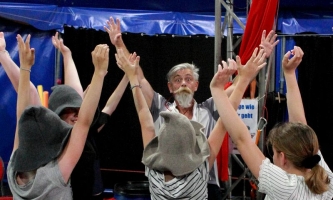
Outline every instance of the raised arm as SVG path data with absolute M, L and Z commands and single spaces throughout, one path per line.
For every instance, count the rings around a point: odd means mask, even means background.
M 117 107 L 123 95 L 125 90 L 127 87 L 129 81 L 126 75 L 124 75 L 117 87 L 110 96 L 105 106 L 102 110 L 102 112 L 108 114 L 110 117 Z M 102 124 L 98 129 L 98 132 L 100 132 L 104 126 L 106 124 Z
M 123 95 L 124 92 L 127 87 L 129 81 L 126 75 L 124 75 L 114 92 L 112 93 L 107 102 L 105 106 L 102 111 L 103 112 L 111 116 L 114 111 L 119 103 L 120 100 Z
M 258 177 L 259 173 L 259 167 L 262 161 L 265 157 L 260 150 L 255 144 L 252 140 L 250 135 L 246 126 L 235 111 L 241 100 L 245 90 L 250 81 L 256 76 L 259 71 L 266 63 L 264 62 L 265 58 L 265 54 L 262 49 L 258 54 L 258 49 L 256 48 L 253 53 L 252 57 L 248 61 L 245 66 L 241 66 L 239 57 L 237 57 L 237 62 L 239 65 L 239 77 L 235 88 L 229 99 L 222 85 L 223 81 L 219 80 L 223 76 L 219 75 L 224 71 L 219 70 L 213 78 L 210 86 L 213 98 L 221 119 L 225 127 L 233 141 L 236 145 L 238 150 L 254 176 Z
M 267 59 L 268 58 L 269 58 L 275 47 L 279 42 L 279 40 L 276 40 L 277 36 L 277 34 L 272 29 L 266 37 L 266 31 L 265 29 L 262 33 L 261 41 L 260 45 L 259 45 L 261 49 L 263 49 Z M 253 99 L 255 98 L 255 95 L 257 82 L 255 78 L 253 78 L 249 85 L 250 94 L 250 98 Z M 230 96 L 236 84 L 234 82 L 226 91 L 228 95 L 229 96 Z M 237 76 L 238 77 L 237 75 L 234 80 L 237 80 Z
M 287 95 L 286 93 L 287 100 L 287 104 L 289 119 L 290 122 L 299 122 L 305 124 L 307 124 L 302 100 L 296 77 L 296 69 L 301 62 L 304 54 L 301 48 L 297 46 L 295 46 L 293 50 L 287 52 L 284 56 L 282 62 L 282 66 L 286 82 L 287 90 Z M 292 56 L 292 58 L 289 57 Z
M 127 86 L 129 81 L 128 78 L 125 74 L 115 90 L 109 98 L 106 104 L 106 105 L 102 111 L 103 112 L 109 115 L 111 115 L 114 111 L 119 103 L 120 100 Z M 136 59 L 139 59 L 139 56 L 138 58 L 135 52 L 133 54 L 129 54 L 128 59 L 131 64 L 136 64 Z
M 266 30 L 263 30 L 261 39 L 260 48 L 262 48 L 266 54 L 266 58 L 269 58 L 273 51 L 273 50 L 275 47 L 279 42 L 279 40 L 276 40 L 277 36 L 277 34 L 275 34 L 275 31 L 271 30 L 267 36 L 266 38 Z M 254 78 L 251 82 L 249 86 L 250 98 L 253 99 L 255 98 L 256 87 L 257 85 L 257 80 Z
M 34 48 L 30 48 L 30 40 L 31 36 L 30 33 L 27 37 L 25 43 L 22 37 L 18 34 L 16 38 L 17 38 L 18 45 L 19 49 L 20 69 L 19 76 L 17 104 L 17 119 L 13 150 L 14 152 L 18 147 L 19 143 L 18 128 L 18 122 L 25 108 L 29 105 L 30 105 L 30 92 L 29 88 L 30 78 L 31 69 L 35 61 L 35 52 Z
M 98 105 L 102 89 L 104 78 L 107 73 L 108 64 L 109 58 L 109 48 L 106 44 L 102 44 L 96 46 L 92 53 L 92 58 L 95 69 L 90 86 L 80 108 L 77 121 L 73 127 L 71 134 L 67 143 L 61 155 L 58 159 L 60 169 L 64 179 L 66 183 L 69 179 L 73 169 L 77 163 L 82 153 L 89 129 L 94 117 L 94 115 Z
M 122 49 L 119 49 L 117 54 L 115 55 L 116 57 L 117 63 L 120 68 L 124 71 L 129 79 L 136 109 L 139 119 L 140 122 L 143 142 L 144 149 L 150 141 L 155 137 L 155 133 L 153 120 L 150 111 L 146 102 L 144 98 L 141 85 L 139 84 L 138 77 L 139 57 L 136 57 L 135 62 L 134 64 L 130 62 L 128 58 L 124 53 Z
M 20 75 L 20 70 L 18 66 L 16 64 L 11 58 L 9 54 L 6 50 L 6 43 L 5 39 L 4 34 L 3 32 L 0 32 L 0 62 L 3 67 L 15 90 L 18 94 L 19 81 Z M 41 103 L 39 95 L 37 90 L 35 86 L 32 82 L 29 81 L 28 86 L 29 84 L 30 98 L 30 104 L 35 105 L 40 105 Z
M 220 118 L 219 118 L 214 128 L 211 132 L 210 136 L 208 138 L 208 142 L 210 147 L 209 166 L 212 167 L 217 156 L 220 150 L 223 140 L 225 136 L 226 130 Z M 230 76 L 234 74 L 235 73 L 237 69 L 237 65 L 235 61 L 233 60 L 229 60 L 229 67 L 226 62 L 222 61 L 224 67 L 223 70 L 220 64 L 218 67 L 218 71 L 215 76 L 219 76 L 219 78 L 215 78 L 216 82 L 221 81 L 221 83 L 213 83 L 215 84 L 219 84 L 220 86 L 224 86 L 229 80 Z
M 59 33 L 57 31 L 56 33 L 52 38 L 52 42 L 55 48 L 59 50 L 61 53 L 63 57 L 64 69 L 64 84 L 70 86 L 75 89 L 82 98 L 83 98 L 83 90 L 78 74 L 70 49 L 66 46 L 64 45 L 63 41 L 60 37 Z
M 150 108 L 151 108 L 154 95 L 155 91 L 154 90 L 148 81 L 145 77 L 141 67 L 139 65 L 138 72 L 138 78 L 139 82 L 142 87 L 142 91 L 144 95 L 146 101 L 149 107 Z
M 110 17 L 110 18 L 107 22 L 108 27 L 104 25 L 104 29 L 109 35 L 109 36 L 111 43 L 116 47 L 117 53 L 119 49 L 123 49 L 122 50 L 124 54 L 127 58 L 131 55 L 130 54 L 121 36 L 120 20 L 116 18 L 116 23 L 112 17 Z M 137 73 L 138 78 L 139 82 L 142 87 L 141 88 L 146 101 L 150 109 L 154 95 L 154 91 L 150 84 L 146 79 L 143 72 L 141 67 L 139 66 Z
M 123 50 L 124 55 L 128 57 L 130 54 L 122 38 L 122 36 L 120 24 L 120 20 L 117 18 L 115 22 L 111 16 L 107 23 L 108 26 L 104 26 L 104 30 L 109 34 L 109 36 L 111 43 L 115 46 L 116 50 L 121 49 Z
M 235 88 L 236 88 L 230 97 L 230 101 L 236 110 L 243 96 L 247 86 L 259 72 L 261 68 L 265 66 L 265 59 L 266 55 L 264 50 L 262 49 L 259 51 L 257 47 L 253 52 L 253 53 L 251 57 L 244 66 L 241 63 L 241 58 L 238 56 L 236 56 L 236 60 L 238 68 L 238 75 Z
M 273 50 L 275 47 L 279 42 L 279 40 L 276 40 L 277 36 L 277 35 L 274 30 L 271 30 L 267 36 L 266 38 L 266 30 L 263 30 L 261 40 L 260 48 L 264 49 L 264 50 L 266 54 L 266 58 L 270 57 L 270 56 L 273 51 Z

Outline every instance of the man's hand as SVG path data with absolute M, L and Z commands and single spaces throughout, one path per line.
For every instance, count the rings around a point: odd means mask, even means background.
M 109 34 L 109 37 L 111 42 L 115 47 L 120 48 L 123 44 L 122 37 L 121 37 L 120 20 L 118 19 L 116 19 L 116 24 L 112 17 L 109 18 L 111 19 L 107 21 L 108 27 L 104 26 L 104 30 Z
M 20 67 L 23 68 L 22 67 L 27 70 L 31 70 L 31 68 L 35 61 L 35 50 L 34 48 L 30 48 L 30 40 L 31 36 L 30 33 L 27 37 L 26 41 L 24 42 L 23 38 L 18 34 L 16 38 L 17 38 L 18 43 L 19 51 Z
M 266 31 L 265 29 L 262 33 L 261 43 L 260 46 L 259 44 L 260 48 L 264 49 L 264 50 L 266 54 L 266 58 L 268 58 L 271 54 L 273 50 L 273 49 L 279 42 L 279 40 L 276 40 L 277 36 L 277 34 L 275 34 L 275 31 L 271 30 L 267 36 L 266 38 Z

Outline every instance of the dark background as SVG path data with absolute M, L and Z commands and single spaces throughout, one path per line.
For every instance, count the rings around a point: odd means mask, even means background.
M 135 52 L 141 57 L 140 63 L 146 78 L 155 90 L 167 98 L 170 96 L 167 86 L 166 74 L 172 66 L 180 63 L 187 62 L 196 64 L 200 69 L 200 81 L 199 88 L 195 95 L 196 100 L 200 103 L 210 97 L 209 83 L 214 73 L 214 38 L 204 36 L 180 37 L 174 37 L 170 35 L 149 36 L 145 35 L 127 33 L 122 36 L 125 43 L 130 52 Z M 96 138 L 97 145 L 99 149 L 104 182 L 106 187 L 112 188 L 115 183 L 124 180 L 140 180 L 145 179 L 143 172 L 145 167 L 141 162 L 143 147 L 139 122 L 137 116 L 131 91 L 127 88 L 117 108 L 111 117 L 110 121 Z M 124 74 L 117 66 L 114 55 L 116 51 L 113 45 L 111 44 L 107 33 L 90 29 L 77 29 L 70 27 L 65 27 L 64 38 L 64 42 L 71 50 L 84 89 L 89 84 L 94 70 L 91 59 L 91 52 L 98 43 L 107 43 L 110 47 L 110 52 L 109 69 L 103 87 L 103 91 L 99 106 L 102 109 L 110 95 L 116 87 Z
M 209 84 L 214 72 L 214 38 L 203 36 L 182 37 L 167 35 L 150 36 L 137 34 L 124 33 L 122 37 L 130 52 L 136 52 L 141 58 L 140 64 L 147 79 L 155 90 L 167 98 L 170 96 L 167 87 L 166 74 L 172 66 L 184 62 L 195 63 L 200 69 L 199 88 L 195 95 L 195 99 L 200 103 L 210 97 Z M 295 36 L 296 45 L 301 46 L 305 53 L 299 69 L 298 77 L 308 123 L 317 133 L 324 157 L 329 166 L 333 168 L 333 158 L 329 141 L 333 141 L 329 125 L 333 120 L 332 100 L 333 95 L 330 82 L 333 76 L 333 60 L 332 55 L 333 41 L 331 36 L 299 36 Z M 96 138 L 100 153 L 102 171 L 104 183 L 107 188 L 112 188 L 115 183 L 128 180 L 146 180 L 143 172 L 144 168 L 141 159 L 143 149 L 140 128 L 134 105 L 132 94 L 130 90 L 126 90 L 116 110 L 112 115 L 110 121 Z M 100 108 L 103 108 L 108 98 L 115 88 L 124 74 L 115 64 L 115 49 L 110 43 L 107 33 L 90 29 L 65 27 L 64 42 L 72 51 L 74 60 L 84 88 L 89 84 L 93 71 L 93 67 L 90 53 L 98 43 L 107 43 L 110 47 L 109 71 L 105 79 L 102 96 L 100 102 Z M 267 118 L 270 124 L 266 131 L 266 134 L 275 123 L 283 120 L 285 113 L 285 103 L 280 104 L 273 99 L 267 99 Z M 222 44 L 222 53 L 226 50 L 224 38 Z M 238 177 L 239 170 L 235 169 L 233 176 Z

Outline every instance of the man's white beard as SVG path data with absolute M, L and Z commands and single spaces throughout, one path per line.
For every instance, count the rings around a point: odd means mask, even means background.
M 175 93 L 174 96 L 175 99 L 181 107 L 185 108 L 189 108 L 192 104 L 193 98 L 193 93 L 188 93 L 188 91 L 182 91 Z

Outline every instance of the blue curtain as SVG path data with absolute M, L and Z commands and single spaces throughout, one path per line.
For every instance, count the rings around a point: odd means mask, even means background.
M 32 69 L 31 76 L 31 81 L 36 85 L 42 85 L 45 91 L 50 91 L 50 88 L 55 84 L 55 49 L 52 44 L 51 37 L 54 33 L 51 31 L 41 31 L 28 26 L 2 20 L 0 22 L 0 30 L 4 32 L 6 43 L 6 49 L 16 64 L 19 66 L 19 58 L 16 37 L 17 34 L 21 34 L 25 38 L 27 34 L 31 34 L 31 47 L 35 48 L 36 52 L 35 64 Z M 0 121 L 0 155 L 6 164 L 8 163 L 13 144 L 16 121 L 16 109 L 17 95 L 5 71 L 0 63 Z

